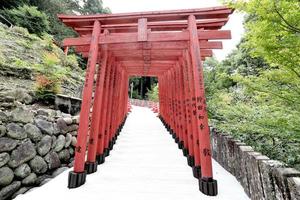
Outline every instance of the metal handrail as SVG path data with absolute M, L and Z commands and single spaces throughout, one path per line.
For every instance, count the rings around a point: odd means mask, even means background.
M 2 15 L 0 13 L 0 17 L 5 20 L 9 25 L 10 23 L 10 28 L 14 26 L 13 24 Z

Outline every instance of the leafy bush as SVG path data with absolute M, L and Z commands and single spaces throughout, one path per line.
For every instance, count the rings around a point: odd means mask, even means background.
M 14 23 L 14 25 L 23 27 L 29 29 L 27 30 L 31 33 L 37 34 L 39 36 L 43 36 L 41 35 L 49 30 L 49 23 L 46 14 L 39 11 L 38 11 L 37 7 L 33 7 L 25 5 L 24 6 L 16 8 L 9 10 L 5 10 L 5 15 L 9 20 L 10 21 Z
M 149 100 L 156 102 L 160 101 L 159 100 L 158 93 L 158 84 L 157 84 L 151 89 L 153 90 L 149 90 L 147 94 Z
M 52 103 L 54 100 L 54 95 L 60 92 L 61 84 L 63 79 L 66 75 L 68 72 L 68 70 L 64 68 L 60 65 L 60 59 L 53 53 L 47 53 L 44 57 L 43 64 L 37 65 L 36 66 L 37 69 L 39 73 L 38 74 L 36 78 L 36 88 L 35 88 L 38 101 L 39 100 L 48 103 Z
M 266 155 L 273 159 L 280 160 L 293 167 L 300 169 L 300 127 L 299 123 L 300 119 L 300 97 L 299 89 L 300 79 L 296 74 L 281 68 L 272 68 L 264 63 L 249 57 L 244 45 L 240 45 L 236 52 L 230 55 L 227 59 L 220 63 L 215 60 L 208 59 L 205 63 L 205 75 L 206 93 L 210 123 L 221 131 L 229 133 Z M 227 84 L 229 78 L 234 84 Z M 227 77 L 225 79 L 219 77 Z

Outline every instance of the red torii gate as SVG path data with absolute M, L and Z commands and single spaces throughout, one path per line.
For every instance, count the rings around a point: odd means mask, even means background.
M 112 148 L 125 122 L 128 110 L 128 80 L 131 75 L 158 77 L 159 85 L 159 96 L 160 118 L 186 156 L 189 164 L 193 169 L 193 176 L 199 179 L 199 188 L 205 195 L 217 195 L 217 181 L 213 179 L 209 129 L 205 98 L 202 62 L 207 57 L 212 56 L 212 49 L 222 49 L 222 42 L 216 40 L 231 39 L 231 32 L 226 30 L 219 30 L 225 25 L 232 10 L 224 6 L 208 8 L 183 10 L 113 14 L 102 14 L 82 16 L 58 15 L 59 19 L 68 26 L 73 28 L 80 36 L 76 38 L 68 38 L 63 41 L 67 53 L 69 47 L 73 46 L 77 52 L 88 58 L 88 62 L 84 87 L 74 166 L 74 171 L 69 173 L 68 188 L 77 188 L 86 182 L 86 174 L 97 172 L 97 165 L 102 164 Z M 97 79 L 94 85 L 94 74 L 97 74 Z M 88 145 L 87 158 L 85 158 Z M 91 107 L 93 112 L 90 117 Z

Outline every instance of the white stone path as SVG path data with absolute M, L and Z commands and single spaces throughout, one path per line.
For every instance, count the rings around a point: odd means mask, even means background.
M 249 199 L 236 179 L 216 162 L 213 162 L 214 177 L 218 182 L 219 195 L 215 197 L 209 197 L 202 194 L 198 189 L 198 181 L 192 176 L 192 170 L 187 164 L 186 158 L 182 155 L 182 151 L 178 149 L 177 145 L 155 114 L 146 108 L 138 107 L 133 107 L 132 113 L 128 117 L 127 121 L 113 149 L 103 165 L 98 166 L 98 172 L 87 176 L 87 182 L 83 186 L 71 190 L 67 188 L 67 183 L 68 171 L 61 174 L 43 186 L 32 191 L 24 195 L 19 195 L 16 200 L 60 200 L 64 199 L 81 200 L 149 200 L 204 200 L 209 199 L 213 200 L 217 199 L 221 200 L 247 200 Z

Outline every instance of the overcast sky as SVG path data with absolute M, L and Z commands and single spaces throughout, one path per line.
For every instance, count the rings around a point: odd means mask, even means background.
M 104 6 L 110 8 L 113 13 L 129 12 L 148 11 L 164 10 L 181 9 L 197 8 L 218 6 L 222 4 L 217 0 L 125 0 L 103 0 Z M 214 50 L 214 53 L 218 60 L 224 59 L 226 55 L 232 51 L 239 42 L 244 32 L 242 23 L 243 19 L 242 14 L 235 13 L 230 16 L 230 21 L 222 28 L 225 30 L 232 30 L 232 40 L 223 40 L 223 50 Z

